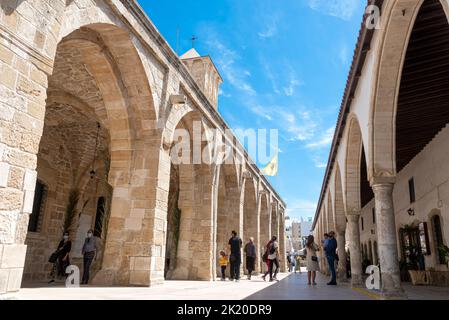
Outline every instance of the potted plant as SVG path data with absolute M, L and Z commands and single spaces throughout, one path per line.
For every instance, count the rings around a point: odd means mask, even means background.
M 440 247 L 438 248 L 440 255 L 440 256 L 445 257 L 446 262 L 449 268 L 449 247 L 445 245 L 440 245 Z

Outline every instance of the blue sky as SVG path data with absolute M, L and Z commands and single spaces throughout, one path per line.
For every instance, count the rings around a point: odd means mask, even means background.
M 279 176 L 268 178 L 288 205 L 288 215 L 293 219 L 313 216 L 319 196 L 338 113 L 366 1 L 354 0 L 219 0 L 147 1 L 141 0 L 140 4 L 158 29 L 172 47 L 180 55 L 190 49 L 192 45 L 190 38 L 194 35 L 198 38 L 194 47 L 200 54 L 211 56 L 224 79 L 219 100 L 219 111 L 232 129 L 262 128 L 279 130 Z

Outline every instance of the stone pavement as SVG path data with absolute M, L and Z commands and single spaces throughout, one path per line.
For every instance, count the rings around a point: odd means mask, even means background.
M 258 276 L 253 276 L 253 281 L 243 280 L 237 283 L 229 281 L 222 282 L 222 281 L 211 282 L 205 281 L 167 281 L 163 284 L 147 288 L 139 287 L 92 287 L 66 288 L 60 283 L 56 284 L 39 283 L 35 283 L 31 285 L 24 285 L 16 298 L 20 300 L 241 300 L 276 283 L 265 282 Z M 287 274 L 281 274 L 277 277 L 281 280 L 287 277 Z
M 228 281 L 224 282 L 218 281 L 214 282 L 200 281 L 167 281 L 162 285 L 147 288 L 137 287 L 95 287 L 65 288 L 62 283 L 57 284 L 35 283 L 22 289 L 16 298 L 20 300 L 373 300 L 381 298 L 375 293 L 362 288 L 355 289 L 351 288 L 349 283 L 341 283 L 337 286 L 326 286 L 328 278 L 319 274 L 317 276 L 318 285 L 309 287 L 307 283 L 307 275 L 304 271 L 302 274 L 279 274 L 280 282 L 265 282 L 258 276 L 254 276 L 252 281 L 242 280 L 238 283 Z M 403 286 L 409 298 L 413 300 L 449 300 L 449 288 L 431 287 L 418 287 L 404 283 Z
M 317 276 L 317 286 L 307 286 L 307 272 L 302 273 L 292 274 L 287 278 L 246 298 L 248 300 L 372 300 L 377 298 L 364 290 L 353 290 L 348 283 L 335 286 L 327 286 L 326 284 L 329 280 L 328 278 L 318 273 Z

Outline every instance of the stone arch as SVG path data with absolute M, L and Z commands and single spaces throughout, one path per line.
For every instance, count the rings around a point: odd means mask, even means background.
M 273 200 L 272 200 L 271 204 L 270 217 L 270 225 L 271 223 L 270 232 L 270 239 L 272 236 L 276 236 L 279 237 L 278 218 L 278 205 L 277 201 Z
M 257 248 L 261 257 L 263 255 L 266 249 L 266 246 L 270 239 L 270 231 L 271 227 L 270 222 L 270 210 L 269 195 L 267 191 L 261 190 L 259 197 L 259 207 L 260 225 L 259 248 Z M 265 267 L 265 263 L 259 259 L 261 264 L 260 270 L 264 270 Z
M 360 171 L 363 145 L 360 127 L 356 115 L 349 116 L 348 127 L 346 157 L 346 168 L 345 172 L 346 176 L 345 180 L 346 208 L 346 213 L 357 212 L 358 215 L 361 209 L 360 188 Z
M 428 217 L 430 224 L 430 231 L 431 235 L 429 235 L 432 245 L 431 252 L 433 256 L 433 260 L 436 267 L 441 264 L 443 264 L 440 255 L 439 257 L 438 244 L 448 245 L 445 238 L 445 227 L 444 229 L 445 222 L 441 213 L 440 209 L 432 209 L 428 215 Z M 438 225 L 435 224 L 440 224 Z
M 394 178 L 397 172 L 396 157 L 396 117 L 402 72 L 410 39 L 414 25 L 423 3 L 429 3 L 422 0 L 398 0 L 385 2 L 382 19 L 384 28 L 380 37 L 380 46 L 376 63 L 375 85 L 371 103 L 370 119 L 369 160 L 368 158 L 369 167 L 368 178 L 377 177 Z M 441 5 L 447 16 L 448 10 L 448 5 L 446 1 L 434 0 Z
M 168 196 L 178 198 L 173 201 L 169 201 L 179 213 L 174 231 L 180 233 L 172 247 L 176 251 L 175 262 L 170 262 L 171 266 L 166 278 L 177 280 L 213 280 L 215 273 L 215 221 L 216 201 L 219 183 L 218 168 L 212 165 L 203 162 L 195 163 L 194 130 L 199 129 L 201 134 L 207 129 L 204 123 L 202 115 L 197 111 L 191 111 L 185 113 L 175 126 L 179 133 L 187 134 L 188 137 L 182 135 L 175 137 L 173 132 L 173 139 L 180 138 L 179 142 L 184 142 L 178 145 L 174 140 L 168 143 L 171 163 L 170 176 L 171 191 Z M 172 221 L 171 216 L 173 209 L 168 207 L 168 221 Z M 171 231 L 172 226 L 167 224 L 166 240 Z M 207 147 L 205 141 L 200 144 L 201 150 Z
M 240 196 L 239 178 L 235 166 L 231 164 L 223 164 L 217 167 L 217 174 L 218 180 L 216 183 L 217 187 L 216 200 L 217 205 L 216 212 L 215 244 L 216 248 L 214 251 L 217 257 L 222 249 L 227 253 L 228 241 L 231 236 L 231 232 L 234 230 L 238 231 L 240 223 L 240 208 L 239 204 Z M 220 275 L 221 271 L 217 260 L 217 275 Z
M 243 222 L 242 227 L 241 237 L 244 244 L 249 241 L 250 237 L 254 237 L 254 242 L 256 245 L 259 241 L 259 217 L 257 208 L 257 199 L 258 199 L 256 191 L 257 189 L 257 184 L 253 176 L 249 172 L 245 172 L 245 173 L 242 185 L 240 201 L 241 214 Z M 246 271 L 246 261 L 243 261 L 244 269 Z M 256 257 L 256 263 L 258 260 Z M 258 252 L 257 255 L 258 258 Z
M 334 196 L 334 205 L 335 227 L 337 233 L 343 232 L 344 233 L 346 229 L 346 218 L 344 206 L 343 191 L 341 176 L 340 168 L 338 164 L 336 164 L 335 169 L 335 176 L 334 183 L 335 181 L 334 191 L 335 195 Z
M 261 252 L 270 239 L 270 227 L 271 229 L 270 220 L 270 213 L 269 206 L 270 208 L 269 200 L 269 196 L 267 192 L 268 191 L 262 191 L 260 194 L 259 198 L 260 223 L 260 243 L 261 249 L 258 251 Z
M 334 171 L 334 204 L 333 211 L 334 209 L 335 228 L 337 240 L 338 252 L 339 259 L 338 264 L 338 276 L 341 281 L 347 281 L 346 250 L 346 218 L 344 206 L 343 193 L 340 168 L 337 162 Z
M 328 231 L 335 231 L 335 215 L 333 205 L 332 196 L 330 191 L 328 192 L 327 205 L 327 221 Z
M 352 113 L 348 118 L 348 126 L 345 171 L 345 192 L 346 206 L 345 211 L 348 222 L 348 230 L 349 248 L 351 260 L 351 281 L 354 286 L 360 285 L 362 281 L 362 260 L 360 238 L 359 222 L 361 207 L 361 165 L 363 149 L 362 135 L 357 117 Z
M 49 126 L 58 127 L 65 126 L 59 143 L 66 143 L 69 154 L 65 159 L 71 162 L 71 173 L 63 180 L 68 182 L 65 187 L 58 186 L 56 193 L 67 192 L 70 188 L 81 189 L 81 202 L 86 194 L 98 189 L 86 177 L 92 170 L 96 180 L 101 175 L 103 193 L 112 193 L 111 212 L 107 232 L 108 236 L 100 273 L 94 278 L 94 282 L 102 284 L 149 285 L 150 273 L 149 264 L 142 267 L 132 267 L 135 261 L 148 261 L 151 255 L 142 249 L 155 239 L 144 230 L 144 225 L 148 225 L 154 218 L 154 206 L 149 203 L 144 207 L 136 207 L 136 203 L 146 201 L 155 194 L 156 188 L 152 183 L 157 175 L 146 167 L 147 154 L 157 154 L 160 144 L 148 144 L 143 151 L 141 140 L 153 129 L 148 123 L 156 120 L 152 97 L 147 78 L 140 59 L 127 30 L 107 23 L 89 23 L 85 25 L 81 24 L 63 36 L 55 46 L 53 71 L 46 81 L 47 92 L 46 113 L 44 121 L 44 139 Z M 82 236 L 80 221 L 76 230 L 74 251 L 78 252 L 77 242 Z M 92 153 L 94 157 L 101 157 L 106 163 L 95 162 L 94 168 L 90 168 L 90 164 L 94 159 L 89 158 Z M 58 241 L 58 236 L 56 231 L 48 235 L 49 241 Z M 96 144 L 97 121 L 99 126 L 100 144 Z M 66 195 L 59 195 L 62 200 L 60 207 L 64 207 Z M 91 223 L 86 220 L 86 228 L 91 227 Z M 45 245 L 50 251 L 54 244 Z M 74 150 L 82 145 L 84 149 Z M 134 251 L 128 250 L 133 245 Z M 159 280 L 153 277 L 154 283 Z

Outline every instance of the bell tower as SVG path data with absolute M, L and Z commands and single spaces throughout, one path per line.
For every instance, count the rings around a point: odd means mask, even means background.
M 215 109 L 218 109 L 218 94 L 220 85 L 223 81 L 217 69 L 210 56 L 200 56 L 194 47 L 181 56 L 180 59 L 188 69 L 203 92 Z

